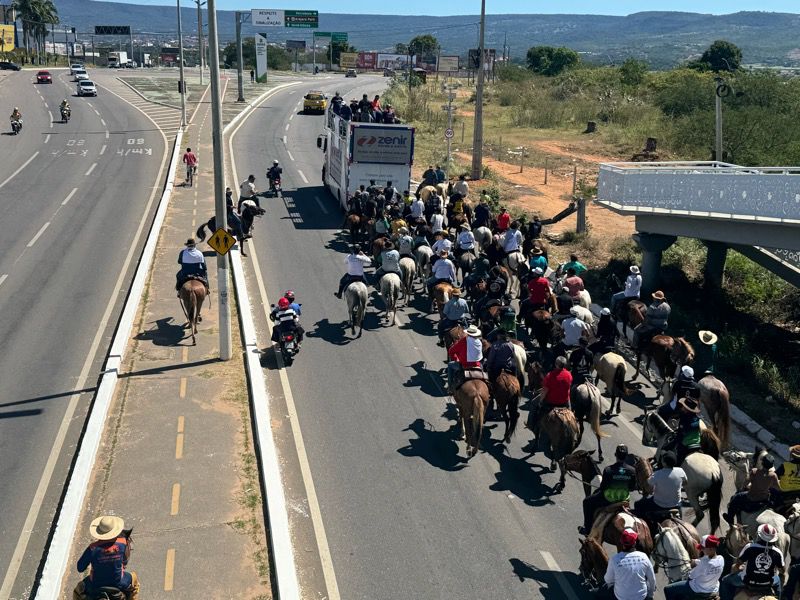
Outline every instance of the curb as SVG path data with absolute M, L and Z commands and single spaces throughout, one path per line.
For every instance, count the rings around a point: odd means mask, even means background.
M 790 460 L 789 446 L 778 441 L 776 436 L 755 421 L 735 405 L 730 404 L 730 413 L 731 421 L 744 430 L 762 444 L 775 455 L 785 461 Z M 597 317 L 599 317 L 602 306 L 594 303 L 591 306 L 592 313 Z M 625 339 L 631 344 L 634 336 L 631 329 Z M 655 384 L 649 372 L 643 372 L 643 374 L 654 386 Z M 618 331 L 622 336 L 622 327 L 618 323 Z
M 115 78 L 130 89 L 140 97 L 144 100 L 150 103 L 156 104 L 180 111 L 181 108 L 145 97 L 143 94 L 132 85 L 127 82 L 122 78 L 116 75 Z
M 68 569 L 68 562 L 73 540 L 81 514 L 106 421 L 114 394 L 122 361 L 154 257 L 157 243 L 169 204 L 184 130 L 178 130 L 175 140 L 166 179 L 166 183 L 135 271 L 135 275 L 119 320 L 85 427 L 78 444 L 78 452 L 68 479 L 68 486 L 52 528 L 52 535 L 47 548 L 45 561 L 35 596 L 36 600 L 51 600 L 60 596 L 63 578 Z

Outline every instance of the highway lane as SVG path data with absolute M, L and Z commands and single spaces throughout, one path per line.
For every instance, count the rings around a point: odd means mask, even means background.
M 54 123 L 51 128 L 45 101 L 55 115 L 60 101 L 76 87 L 65 71 L 54 71 L 54 84 L 33 88 L 27 72 L 3 85 L 1 101 L 8 95 L 25 100 L 25 132 L 16 138 L 3 138 L 7 146 L 20 141 L 23 156 L 31 150 L 40 153 L 9 180 L 0 192 L 3 226 L 0 230 L 0 277 L 4 277 L 0 288 L 0 336 L 6 349 L 0 357 L 0 477 L 5 484 L 0 494 L 0 575 L 0 596 L 22 597 L 32 584 L 63 483 L 98 376 L 154 206 L 153 199 L 163 184 L 161 177 L 167 142 L 148 118 L 101 87 L 98 98 L 69 97 L 73 116 L 68 124 Z M 13 164 L 0 165 L 0 182 L 14 173 Z
M 238 180 L 253 172 L 263 183 L 264 166 L 277 156 L 284 164 L 284 199 L 263 200 L 268 215 L 257 226 L 254 242 L 261 272 L 247 266 L 255 307 L 260 275 L 271 303 L 287 288 L 293 288 L 303 306 L 303 323 L 308 333 L 301 354 L 286 372 L 292 397 L 285 398 L 271 350 L 266 351 L 264 361 L 274 405 L 274 426 L 284 464 L 301 578 L 306 597 L 358 599 L 430 598 L 555 599 L 588 597 L 576 577 L 582 489 L 577 481 L 568 478 L 565 492 L 555 495 L 552 489 L 558 479 L 541 453 L 531 457 L 521 450 L 531 436 L 521 425 L 506 450 L 498 443 L 503 424 L 489 422 L 482 452 L 468 463 L 463 462 L 464 446 L 452 436 L 455 414 L 441 387 L 444 351 L 435 345 L 434 319 L 423 313 L 428 301 L 417 301 L 398 315 L 398 327 L 382 328 L 375 311 L 383 305 L 373 292 L 363 337 L 354 341 L 343 330 L 345 305 L 331 296 L 342 272 L 345 244 L 338 232 L 342 216 L 332 198 L 317 184 L 322 161 L 314 139 L 322 130 L 321 118 L 296 115 L 297 102 L 307 88 L 301 85 L 273 96 L 254 114 L 233 140 Z M 606 457 L 612 457 L 615 443 L 626 442 L 633 452 L 652 454 L 640 445 L 641 407 L 656 393 L 639 378 L 637 392 L 625 401 L 623 413 L 603 428 L 611 437 L 603 441 Z M 310 501 L 297 474 L 304 463 L 296 454 L 290 426 L 300 424 L 339 594 L 331 588 L 332 575 L 323 568 L 325 549 Z M 335 89 L 374 93 L 386 84 L 381 79 L 361 78 L 356 82 L 326 82 L 319 85 L 331 94 Z M 315 530 L 323 561 L 310 558 Z M 594 450 L 596 441 L 589 433 L 581 446 Z M 269 347 L 263 317 L 260 340 Z M 296 410 L 296 424 L 287 418 Z M 707 533 L 708 519 L 699 528 Z

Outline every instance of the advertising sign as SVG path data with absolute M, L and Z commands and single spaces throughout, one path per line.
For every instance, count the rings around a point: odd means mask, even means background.
M 256 76 L 259 77 L 263 75 L 267 72 L 267 38 L 265 34 L 257 33 L 255 36 L 256 62 Z
M 277 9 L 251 9 L 251 17 L 252 25 L 256 26 L 279 27 L 285 27 L 285 15 L 283 10 Z
M 340 68 L 356 68 L 358 65 L 359 53 L 340 53 Z
M 13 25 L 16 20 L 16 12 L 14 7 L 12 4 L 4 5 L 0 4 L 0 21 L 5 24 L 11 24 Z
M 439 56 L 438 58 L 437 71 L 442 72 L 457 72 L 459 69 L 459 56 Z
M 372 70 L 377 68 L 377 52 L 359 52 L 358 57 L 357 68 L 361 69 Z
M 306 10 L 284 10 L 284 23 L 286 28 L 300 28 L 307 29 L 311 28 L 315 29 L 319 26 L 318 19 L 318 11 Z
M 492 70 L 495 60 L 496 54 L 496 50 L 492 48 L 493 49 L 484 48 L 484 70 Z M 468 69 L 479 69 L 478 49 L 470 49 L 468 56 Z
M 130 26 L 115 26 L 105 25 L 103 26 L 95 26 L 95 35 L 131 35 Z
M 413 129 L 387 127 L 383 128 L 362 128 L 354 126 L 354 134 L 351 138 L 351 152 L 352 162 L 359 163 L 410 164 L 413 151 Z
M 286 40 L 286 50 L 294 50 L 305 51 L 306 47 L 306 42 L 303 40 Z
M 15 49 L 14 40 L 14 24 L 10 25 L 0 25 L 0 51 L 5 52 L 9 52 Z
M 416 57 L 416 66 L 423 69 L 428 72 L 432 73 L 436 71 L 437 61 L 437 55 L 434 53 L 430 53 L 428 54 L 422 54 Z
M 409 56 L 404 54 L 389 54 L 379 53 L 377 56 L 377 69 L 394 69 L 399 70 L 408 67 Z M 412 57 L 412 64 L 416 64 L 416 57 Z

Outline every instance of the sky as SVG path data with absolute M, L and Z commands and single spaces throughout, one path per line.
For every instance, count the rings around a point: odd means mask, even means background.
M 646 10 L 679 11 L 724 14 L 747 10 L 775 12 L 800 12 L 800 5 L 797 0 L 729 0 L 725 2 L 718 0 L 667 0 L 657 6 L 636 0 L 607 0 L 601 3 L 596 0 L 574 0 L 568 3 L 548 2 L 533 0 L 486 0 L 488 14 L 527 14 L 548 13 L 625 15 Z M 389 0 L 381 2 L 365 2 L 361 0 L 338 0 L 334 2 L 315 0 L 288 0 L 284 3 L 271 0 L 217 0 L 217 9 L 236 10 L 258 8 L 307 9 L 338 13 L 426 15 L 445 16 L 449 15 L 480 14 L 480 0 Z M 139 4 L 163 5 L 170 4 L 168 0 L 115 0 Z

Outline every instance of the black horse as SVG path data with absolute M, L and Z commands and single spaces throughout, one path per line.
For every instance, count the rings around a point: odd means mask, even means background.
M 247 256 L 244 250 L 244 244 L 247 238 L 252 237 L 250 234 L 253 226 L 253 222 L 256 217 L 260 217 L 264 215 L 266 210 L 251 204 L 245 204 L 241 213 L 242 229 L 244 236 L 237 238 L 240 244 L 242 256 Z M 196 236 L 200 241 L 204 241 L 206 236 L 206 227 L 211 232 L 215 232 L 217 228 L 215 216 L 212 216 L 208 221 L 200 225 L 196 232 Z M 231 235 L 235 235 L 234 231 L 228 226 L 228 231 Z

